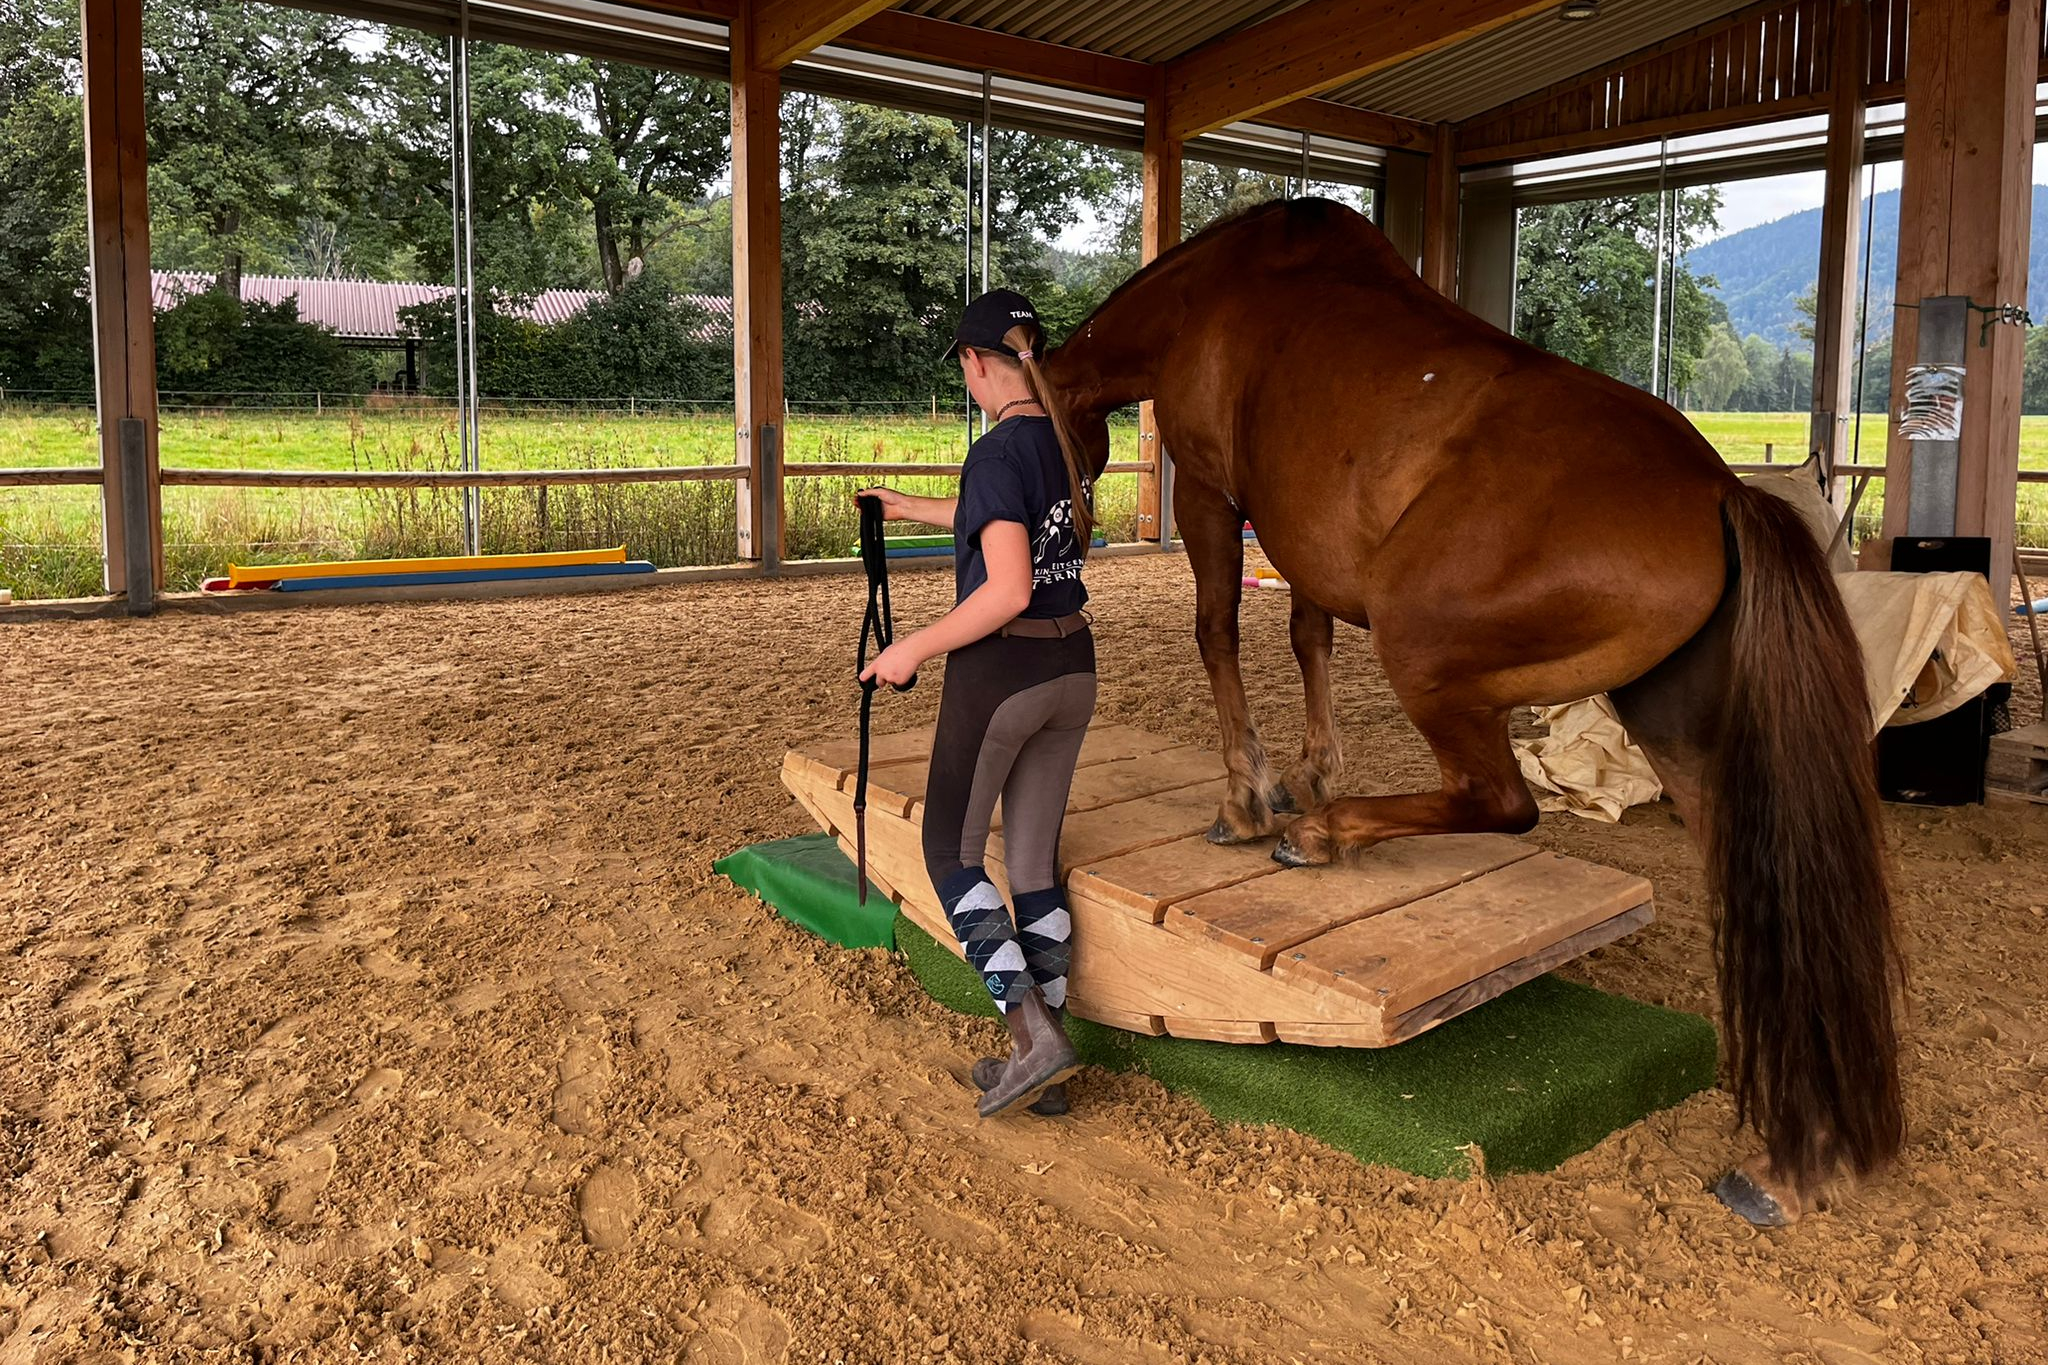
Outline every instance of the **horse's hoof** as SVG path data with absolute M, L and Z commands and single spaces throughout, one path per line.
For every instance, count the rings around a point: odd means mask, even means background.
M 1753 1225 L 1761 1227 L 1781 1227 L 1789 1225 L 1792 1220 L 1782 1202 L 1739 1168 L 1726 1173 L 1715 1187 L 1715 1195 L 1727 1207 Z
M 1299 868 L 1311 866 L 1311 861 L 1284 836 L 1274 848 L 1271 856 L 1273 861 L 1289 868 Z
M 1205 839 L 1212 844 L 1222 846 L 1231 846 L 1251 842 L 1258 835 L 1241 834 L 1232 829 L 1226 820 L 1219 818 L 1204 835 Z

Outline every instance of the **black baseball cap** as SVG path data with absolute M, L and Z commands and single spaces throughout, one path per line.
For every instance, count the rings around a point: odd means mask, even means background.
M 1013 290 L 997 289 L 983 294 L 966 305 L 952 341 L 941 359 L 951 359 L 962 345 L 979 350 L 997 351 L 1015 357 L 1017 353 L 1004 341 L 1004 336 L 1014 327 L 1026 322 L 1038 327 L 1039 321 L 1035 308 L 1025 296 Z

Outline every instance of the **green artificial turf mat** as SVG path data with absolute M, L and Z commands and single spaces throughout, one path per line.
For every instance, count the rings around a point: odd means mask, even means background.
M 1137 1035 L 1074 1017 L 1068 1028 L 1083 1061 L 1115 1071 L 1140 1071 L 1199 1102 L 1220 1120 L 1286 1126 L 1371 1161 L 1430 1177 L 1464 1175 L 1473 1169 L 1468 1148 L 1477 1146 L 1490 1173 L 1547 1170 L 1628 1125 L 1716 1083 L 1716 1033 L 1710 1021 L 1544 975 L 1393 1049 L 1324 1048 L 1287 1044 L 1244 1045 Z M 894 915 L 893 935 L 875 931 L 872 917 L 853 927 L 852 867 L 829 835 L 817 835 L 744 849 L 716 865 L 730 876 L 743 854 L 760 854 L 755 863 L 803 863 L 805 875 L 733 876 L 795 921 L 847 946 L 889 946 L 891 937 L 928 993 L 955 1012 L 994 1018 L 994 1006 L 973 970 L 906 917 Z M 869 915 L 895 914 L 889 901 L 871 894 Z
M 854 868 L 831 834 L 820 833 L 744 847 L 713 863 L 715 870 L 768 903 L 782 915 L 832 943 L 851 948 L 895 947 L 896 906 L 871 882 L 865 907 L 858 903 Z

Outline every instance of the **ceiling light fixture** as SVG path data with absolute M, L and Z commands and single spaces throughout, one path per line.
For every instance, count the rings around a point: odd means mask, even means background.
M 1581 21 L 1595 19 L 1599 14 L 1598 0 L 1564 0 L 1557 11 L 1561 20 L 1568 21 Z

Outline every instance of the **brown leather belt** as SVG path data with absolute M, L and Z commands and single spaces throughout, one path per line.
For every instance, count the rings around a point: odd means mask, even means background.
M 1078 611 L 1059 618 L 1015 618 L 998 629 L 997 634 L 1004 637 L 1017 636 L 1035 638 L 1064 638 L 1087 628 L 1092 622 L 1086 611 Z

